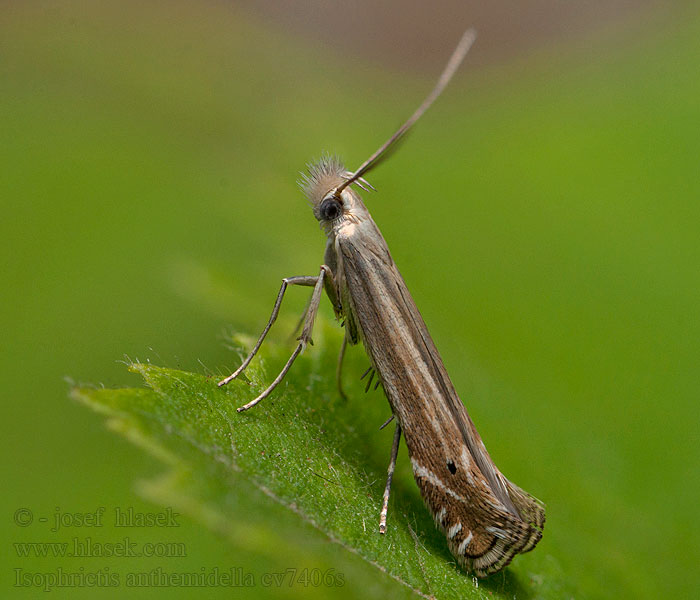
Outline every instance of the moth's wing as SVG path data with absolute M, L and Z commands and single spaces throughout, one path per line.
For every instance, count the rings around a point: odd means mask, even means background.
M 498 469 L 488 453 L 481 438 L 458 395 L 447 373 L 438 351 L 400 274 L 396 271 L 401 290 L 400 295 L 408 308 L 406 312 L 412 316 L 415 327 L 419 332 L 426 350 L 424 355 L 430 358 L 435 375 L 444 394 L 444 398 L 459 429 L 463 439 L 479 469 L 487 480 L 494 495 L 509 511 L 520 516 L 523 520 L 540 529 L 545 525 L 545 508 L 543 503 L 508 480 Z
M 441 528 L 445 533 L 451 551 L 462 565 L 481 576 L 492 574 L 504 568 L 516 555 L 533 549 L 541 538 L 545 517 L 544 504 L 508 480 L 499 470 L 489 455 L 480 436 L 452 384 L 427 329 L 421 320 L 421 336 L 433 361 L 435 374 L 450 412 L 442 426 L 448 431 L 438 436 L 452 436 L 460 438 L 469 455 L 462 460 L 472 469 L 473 481 L 454 486 L 469 500 L 465 503 L 455 503 L 454 493 L 449 490 L 440 490 L 428 479 L 421 478 L 413 471 L 426 503 L 433 512 L 436 522 L 441 506 L 449 505 L 454 510 L 448 512 Z M 471 517 L 474 528 L 460 530 L 455 535 L 451 535 L 457 524 L 466 523 Z M 407 289 L 402 295 L 407 303 L 413 302 Z M 437 494 L 442 497 L 433 498 Z
M 347 293 L 368 353 L 380 376 L 387 396 L 402 427 L 411 458 L 415 478 L 425 502 L 436 522 L 445 534 L 451 551 L 462 565 L 482 576 L 498 571 L 508 564 L 516 554 L 533 548 L 542 536 L 537 524 L 544 522 L 542 507 L 506 479 L 494 465 L 455 391 L 433 342 L 409 292 L 390 256 L 379 230 L 373 236 L 359 235 L 338 240 L 339 262 L 349 286 Z
M 518 554 L 532 549 L 541 538 L 543 532 L 497 505 L 497 500 L 477 483 L 466 484 L 462 481 L 451 481 L 445 476 L 441 477 L 422 466 L 416 468 L 414 463 L 414 476 L 422 496 L 438 527 L 445 535 L 451 552 L 462 566 L 480 576 L 486 576 L 502 569 Z M 413 453 L 412 459 L 419 463 L 426 459 L 418 452 Z
M 445 533 L 451 552 L 463 566 L 482 577 L 500 570 L 510 563 L 515 555 L 533 549 L 542 536 L 541 528 L 544 523 L 544 507 L 535 499 L 507 480 L 495 467 L 489 457 L 488 464 L 507 491 L 510 508 L 495 491 L 470 449 L 471 445 L 482 447 L 479 437 L 469 445 L 461 437 L 461 430 L 450 415 L 437 411 L 431 424 L 420 432 L 417 439 L 406 438 L 415 478 L 425 502 L 440 529 Z
M 510 497 L 513 502 L 518 509 L 522 518 L 529 523 L 540 529 L 543 529 L 546 519 L 545 507 L 544 503 L 508 480 L 501 475 L 506 483 Z M 526 552 L 534 548 L 534 544 L 519 551 Z
M 479 434 L 456 394 L 450 398 L 450 402 L 460 404 L 456 409 L 463 409 L 466 417 L 460 424 L 462 432 L 473 456 L 480 469 L 492 485 L 497 497 L 502 501 L 506 496 L 521 518 L 538 529 L 543 529 L 546 519 L 544 503 L 520 488 L 509 480 L 502 474 L 488 454 Z M 497 487 L 492 484 L 497 481 Z M 522 552 L 532 549 L 533 546 Z

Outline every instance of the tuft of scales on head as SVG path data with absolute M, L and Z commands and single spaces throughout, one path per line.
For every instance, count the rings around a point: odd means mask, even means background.
M 307 164 L 308 173 L 302 173 L 298 183 L 310 203 L 315 210 L 328 193 L 337 187 L 347 179 L 351 174 L 345 167 L 337 156 L 325 155 L 315 162 Z
M 298 183 L 318 217 L 318 208 L 321 203 L 333 190 L 352 177 L 353 173 L 347 170 L 339 158 L 334 155 L 324 155 L 317 162 L 307 163 L 308 173 L 302 173 Z M 352 183 L 365 191 L 376 189 L 361 177 Z

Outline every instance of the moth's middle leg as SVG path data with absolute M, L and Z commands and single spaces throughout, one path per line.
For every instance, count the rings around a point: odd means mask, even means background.
M 336 370 L 336 383 L 338 392 L 342 399 L 347 401 L 347 397 L 344 391 L 342 384 L 342 376 L 343 362 L 347 345 L 347 334 L 345 334 L 342 342 L 338 357 L 337 365 Z

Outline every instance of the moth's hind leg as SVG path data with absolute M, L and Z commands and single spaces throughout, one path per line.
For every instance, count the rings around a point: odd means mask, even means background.
M 343 362 L 346 349 L 347 345 L 347 337 L 348 336 L 344 335 L 340 350 L 339 352 L 336 370 L 336 381 L 338 392 L 342 399 L 347 401 L 347 397 L 344 391 L 342 384 L 342 376 Z
M 386 526 L 390 490 L 397 459 L 399 444 L 401 433 L 401 427 L 397 421 L 395 428 L 395 431 L 392 446 L 390 461 L 387 472 L 387 479 L 383 499 L 382 508 L 380 514 L 380 519 L 379 530 L 380 534 L 385 534 L 387 525 Z

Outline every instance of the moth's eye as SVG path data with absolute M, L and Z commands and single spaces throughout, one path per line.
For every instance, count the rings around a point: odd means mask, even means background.
M 333 220 L 337 218 L 341 215 L 342 211 L 342 207 L 340 203 L 334 198 L 327 198 L 322 201 L 320 206 L 319 211 L 321 218 L 328 221 Z

